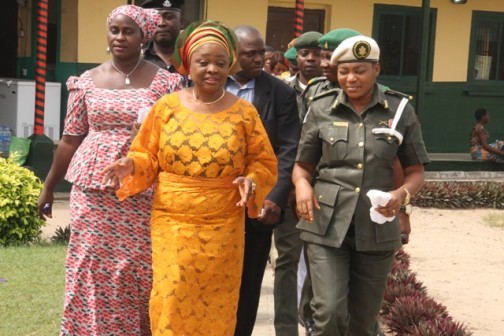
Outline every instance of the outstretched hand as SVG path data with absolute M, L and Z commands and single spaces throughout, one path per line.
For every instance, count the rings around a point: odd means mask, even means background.
M 244 207 L 245 206 L 255 190 L 255 186 L 252 180 L 251 179 L 246 177 L 240 176 L 233 181 L 233 184 L 237 185 L 240 193 L 241 199 L 236 205 L 240 207 Z
M 102 172 L 104 176 L 101 183 L 115 188 L 122 185 L 122 180 L 127 176 L 133 174 L 134 170 L 134 164 L 132 158 L 124 157 L 105 167 Z

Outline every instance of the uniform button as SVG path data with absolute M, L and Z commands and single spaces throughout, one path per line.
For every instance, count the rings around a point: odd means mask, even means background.
M 360 188 L 358 186 L 356 189 L 355 187 L 355 192 L 359 193 L 360 192 Z
M 389 136 L 388 138 L 387 136 L 387 140 L 390 141 L 393 139 Z
M 359 127 L 363 127 L 363 123 L 359 123 L 358 127 L 359 125 Z
M 364 146 L 364 142 L 359 142 L 358 145 L 359 147 L 363 147 Z
M 334 139 L 332 136 L 330 139 L 331 142 L 335 140 Z
M 358 169 L 362 169 L 363 168 L 363 164 L 361 163 L 360 162 L 357 166 Z
M 321 195 L 319 195 L 318 198 L 321 199 L 324 197 Z

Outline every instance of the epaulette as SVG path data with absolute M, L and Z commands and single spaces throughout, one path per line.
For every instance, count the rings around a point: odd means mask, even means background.
M 312 101 L 316 100 L 317 99 L 322 98 L 327 96 L 336 94 L 337 95 L 339 94 L 341 89 L 337 88 L 335 88 L 325 91 L 322 92 L 312 97 Z
M 311 97 L 310 102 L 311 103 L 318 99 L 319 99 L 330 96 L 334 96 L 334 97 L 338 96 L 341 90 L 340 88 L 334 88 L 329 90 L 321 92 L 315 96 Z M 339 103 L 339 101 L 340 100 L 336 99 L 336 104 L 333 106 L 332 107 L 333 109 L 336 108 Z
M 323 76 L 319 77 L 316 77 L 309 80 L 305 88 L 300 95 L 300 98 L 304 98 L 307 92 L 310 88 L 311 87 L 316 84 L 324 81 L 327 80 L 327 77 Z
M 409 101 L 413 100 L 413 96 L 397 91 L 389 89 L 386 89 L 384 92 L 384 93 L 389 94 L 396 96 L 401 99 L 404 98 L 408 99 Z

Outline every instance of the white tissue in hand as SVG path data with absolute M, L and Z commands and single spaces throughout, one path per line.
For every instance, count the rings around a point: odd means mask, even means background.
M 391 193 L 381 191 L 379 190 L 373 189 L 368 191 L 367 195 L 371 202 L 372 207 L 370 209 L 370 216 L 372 221 L 381 224 L 385 223 L 387 221 L 391 221 L 396 217 L 394 216 L 390 217 L 386 217 L 379 213 L 375 208 L 379 206 L 385 206 L 389 201 L 391 197 Z

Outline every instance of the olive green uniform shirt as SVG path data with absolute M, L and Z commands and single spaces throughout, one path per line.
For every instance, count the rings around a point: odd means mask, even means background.
M 407 104 L 396 128 L 404 137 L 401 146 L 395 137 L 384 134 L 372 134 L 372 128 L 389 128 L 402 97 L 383 92 L 375 85 L 374 95 L 370 103 L 360 115 L 354 111 L 342 90 L 337 89 L 333 95 L 328 92 L 312 102 L 304 122 L 296 160 L 317 166 L 318 175 L 314 183 L 314 192 L 321 207 L 321 211 L 315 210 L 313 224 L 302 220 L 296 226 L 302 230 L 301 238 L 306 241 L 327 246 L 340 247 L 352 221 L 355 226 L 355 242 L 357 251 L 381 251 L 397 249 L 401 246 L 398 218 L 384 224 L 377 224 L 371 221 L 370 216 L 371 203 L 366 194 L 371 188 L 387 192 L 394 189 L 393 162 L 397 156 L 403 167 L 428 163 L 429 161 L 423 140 L 419 122 L 411 104 Z
M 300 111 L 300 116 L 302 122 L 305 118 L 307 113 L 312 102 L 318 95 L 331 90 L 339 87 L 334 83 L 330 81 L 324 76 L 322 77 L 318 77 L 310 81 L 308 85 L 301 95 L 302 102 L 303 106 L 302 107 L 302 111 Z
M 296 91 L 297 103 L 298 108 L 299 116 L 305 114 L 304 105 L 301 95 L 303 91 L 303 87 L 302 89 L 301 84 L 299 81 L 299 73 L 296 74 L 296 75 L 285 80 L 285 83 L 291 87 Z M 301 117 L 300 120 L 302 121 Z

